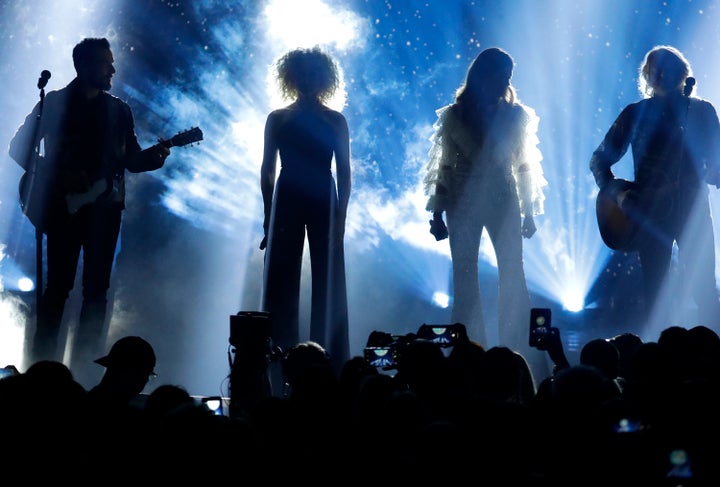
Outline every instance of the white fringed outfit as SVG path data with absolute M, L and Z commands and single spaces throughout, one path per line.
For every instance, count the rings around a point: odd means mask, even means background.
M 438 109 L 424 184 L 425 193 L 429 197 L 426 207 L 428 211 L 446 213 L 452 259 L 454 295 L 452 320 L 466 325 L 470 337 L 487 346 L 480 296 L 478 269 L 479 246 L 483 229 L 487 230 L 495 251 L 498 267 L 498 310 L 499 336 L 501 344 L 514 348 L 527 342 L 526 334 L 530 303 L 523 267 L 521 218 L 544 213 L 544 188 L 547 184 L 541 164 L 542 155 L 538 147 L 537 131 L 539 119 L 532 109 L 521 104 L 498 103 L 484 118 L 488 123 L 483 131 L 475 131 L 461 120 L 458 105 L 452 104 Z

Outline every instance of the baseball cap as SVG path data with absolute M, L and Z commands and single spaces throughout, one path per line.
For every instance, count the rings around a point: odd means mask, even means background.
M 156 357 L 152 346 L 145 340 L 138 336 L 126 336 L 116 341 L 111 348 L 107 355 L 97 359 L 94 362 L 107 368 L 115 367 L 126 368 L 139 368 L 144 370 L 148 370 L 148 374 L 155 375 L 154 369 L 156 362 Z

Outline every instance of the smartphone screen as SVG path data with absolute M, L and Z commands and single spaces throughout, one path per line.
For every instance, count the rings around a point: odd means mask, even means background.
M 537 348 L 537 347 L 540 340 L 549 333 L 549 330 L 552 325 L 552 319 L 551 310 L 548 308 L 532 308 L 530 316 L 529 339 L 529 346 Z
M 11 376 L 19 374 L 18 370 L 17 369 L 14 365 L 9 365 L 3 368 L 0 368 L 0 378 L 8 377 Z
M 396 360 L 395 351 L 392 346 L 387 346 L 385 347 L 366 347 L 364 350 L 364 357 L 367 364 L 376 367 L 392 367 L 397 365 Z
M 206 405 L 213 413 L 213 414 L 221 416 L 224 415 L 223 406 L 223 401 L 222 397 L 216 396 L 212 396 L 210 397 L 206 397 L 202 398 L 202 403 Z
M 444 348 L 450 347 L 455 345 L 459 339 L 461 330 L 458 328 L 464 325 L 458 324 L 451 324 L 447 325 L 437 324 L 423 324 L 418 331 L 418 337 L 428 340 Z

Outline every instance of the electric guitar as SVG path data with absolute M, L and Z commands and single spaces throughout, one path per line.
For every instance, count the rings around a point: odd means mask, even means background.
M 19 185 L 20 205 L 23 212 L 37 228 L 45 228 L 47 213 L 53 208 L 46 208 L 52 199 L 48 196 L 56 187 L 42 171 L 31 173 L 26 171 L 20 179 Z M 81 208 L 96 201 L 102 196 L 112 191 L 112 177 L 103 177 L 91 183 L 86 191 L 69 193 L 65 194 L 64 198 L 68 215 L 73 215 Z M 184 146 L 203 140 L 203 131 L 198 127 L 194 127 L 167 139 L 162 139 L 157 143 L 168 148 Z

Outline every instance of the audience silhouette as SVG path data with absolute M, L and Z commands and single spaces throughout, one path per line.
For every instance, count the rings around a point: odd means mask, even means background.
M 504 346 L 486 349 L 464 337 L 450 349 L 410 334 L 394 369 L 371 367 L 363 357 L 349 358 L 338 375 L 328 352 L 315 341 L 300 342 L 286 351 L 280 364 L 286 386 L 284 395 L 263 396 L 239 414 L 215 414 L 199 397 L 191 395 L 182 385 L 162 383 L 146 394 L 157 363 L 153 347 L 140 336 L 119 338 L 105 356 L 94 361 L 106 369 L 99 383 L 87 391 L 74 379 L 70 369 L 59 361 L 37 361 L 26 370 L 0 379 L 0 412 L 7 421 L 3 436 L 11 447 L 7 453 L 6 471 L 31 474 L 33 481 L 66 479 L 81 484 L 102 481 L 133 482 L 140 478 L 165 482 L 186 480 L 188 475 L 209 475 L 225 482 L 271 473 L 276 481 L 317 480 L 318 471 L 352 471 L 356 482 L 375 480 L 381 471 L 385 482 L 459 482 L 471 477 L 484 484 L 555 485 L 718 485 L 720 475 L 714 463 L 720 451 L 716 438 L 720 433 L 718 373 L 720 338 L 709 326 L 674 326 L 662 330 L 654 342 L 631 334 L 589 338 L 582 346 L 578 364 L 567 361 L 559 330 L 540 345 L 557 367 L 546 377 L 534 377 L 523 355 Z M 391 459 L 379 469 L 368 467 L 387 455 Z
M 89 467 L 85 462 L 86 444 L 82 434 L 77 434 L 83 430 L 85 418 L 85 389 L 74 380 L 69 368 L 59 361 L 41 360 L 32 364 L 26 371 L 0 379 L 0 415 L 3 419 L 2 437 L 5 445 L 3 453 L 3 474 L 7 479 L 16 478 L 16 474 L 33 483 L 76 481 L 79 472 Z
M 145 461 L 141 440 L 144 436 L 145 427 L 143 411 L 144 405 L 142 393 L 151 377 L 155 375 L 156 356 L 151 344 L 139 336 L 126 336 L 117 340 L 106 355 L 95 360 L 96 364 L 103 366 L 105 370 L 100 382 L 87 391 L 87 409 L 85 413 L 87 450 L 90 471 L 99 478 L 104 478 L 111 472 L 123 480 L 131 481 L 143 473 Z M 100 449 L 97 445 L 104 445 Z

